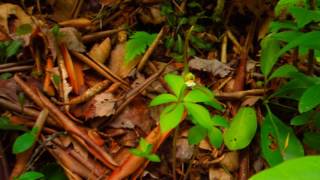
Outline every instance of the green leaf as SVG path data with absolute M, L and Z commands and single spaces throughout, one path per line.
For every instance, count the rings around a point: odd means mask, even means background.
M 166 107 L 163 111 L 160 116 L 160 127 L 162 132 L 164 132 L 176 127 L 180 122 L 182 118 L 184 110 L 184 108 L 183 104 L 179 103 L 180 104 L 174 104 Z
M 304 155 L 304 151 L 303 147 L 300 142 L 295 135 L 292 129 L 286 125 L 279 119 L 269 111 L 263 122 L 261 130 L 261 147 L 263 156 L 267 161 L 270 166 L 274 166 L 282 162 L 282 161 L 302 156 Z
M 12 77 L 12 73 L 6 72 L 1 74 L 0 75 L 0 80 L 6 80 Z
M 308 145 L 309 147 L 317 150 L 320 151 L 320 133 L 314 132 L 307 132 L 305 133 L 304 134 L 303 143 Z
M 0 130 L 23 130 L 23 126 L 11 124 L 11 123 L 8 117 L 4 116 L 1 116 L 0 119 Z
M 211 127 L 209 131 L 208 129 L 208 135 L 210 143 L 216 148 L 220 148 L 223 142 L 223 137 L 222 133 L 219 129 L 215 127 Z
M 148 141 L 143 138 L 141 138 L 139 142 L 139 149 L 141 149 L 141 151 L 147 153 L 145 154 L 149 154 L 152 150 L 152 144 L 148 143 Z
M 288 8 L 306 4 L 306 0 L 279 0 L 277 4 L 274 10 L 275 10 L 275 14 L 276 16 L 280 15 L 280 13 L 287 10 Z
M 200 143 L 200 141 L 204 139 L 206 137 L 207 133 L 207 129 L 206 129 L 201 126 L 197 125 L 189 129 L 188 134 L 188 143 L 192 145 Z
M 156 106 L 162 104 L 168 103 L 171 102 L 175 102 L 177 101 L 177 97 L 171 94 L 162 94 L 156 97 L 150 102 L 150 106 Z
M 164 79 L 169 86 L 170 88 L 177 97 L 179 97 L 182 89 L 183 89 L 185 85 L 184 80 L 182 77 L 174 74 L 166 74 L 164 78 Z
M 320 95 L 320 85 L 315 85 L 310 87 L 304 92 L 299 101 L 299 105 L 298 105 L 300 114 L 301 113 L 306 112 L 313 109 L 314 108 L 320 104 L 320 99 L 316 97 L 319 97 Z
M 270 35 L 273 39 L 286 42 L 289 42 L 298 37 L 304 34 L 303 32 L 297 31 L 285 31 L 276 33 Z
M 22 175 L 18 177 L 18 180 L 34 180 L 41 179 L 45 177 L 42 173 L 34 171 L 29 171 L 22 174 Z
M 261 55 L 260 59 L 261 63 L 261 70 L 264 75 L 265 76 L 267 77 L 272 69 L 272 68 L 277 61 L 279 59 L 274 55 L 280 51 L 280 45 L 279 41 L 274 39 L 269 35 L 270 36 L 265 37 L 261 42 Z
M 149 154 L 151 155 L 147 155 L 146 158 L 151 161 L 154 162 L 160 162 L 161 160 L 159 156 L 155 154 Z
M 22 42 L 18 40 L 14 40 L 13 42 L 12 40 L 6 49 L 6 57 L 8 58 L 14 55 L 16 55 L 22 46 Z
M 196 36 L 191 36 L 191 40 L 190 38 L 192 44 L 196 47 L 200 49 L 209 50 L 212 48 L 211 44 L 201 39 Z
M 287 161 L 277 166 L 263 171 L 251 177 L 249 180 L 271 180 L 269 179 L 276 180 L 316 180 L 320 179 L 320 168 L 319 164 L 320 160 L 320 156 L 305 156 L 307 157 L 303 157 Z
M 134 59 L 137 56 L 143 54 L 148 46 L 150 46 L 155 39 L 157 35 L 158 34 L 150 34 L 146 32 L 141 31 L 137 31 L 131 36 L 129 41 L 127 43 L 125 49 L 126 50 L 125 57 L 125 62 L 127 63 Z
M 61 30 L 60 32 L 60 28 L 58 24 L 55 24 L 51 29 L 52 34 L 57 38 L 61 37 L 62 35 Z
M 237 150 L 242 149 L 248 146 L 255 135 L 257 127 L 256 113 L 254 109 L 249 107 L 241 107 L 231 122 L 230 127 L 231 128 L 226 129 L 225 133 L 224 134 L 224 141 L 229 150 Z
M 208 102 L 213 100 L 213 96 L 209 94 L 206 93 L 200 89 L 195 89 L 191 90 L 184 98 L 184 101 L 187 102 L 191 102 L 195 103 L 202 102 Z
M 59 86 L 61 80 L 59 75 L 54 74 L 53 77 L 52 75 L 54 85 L 57 87 Z
M 274 72 L 271 75 L 268 79 L 269 80 L 273 79 L 274 78 L 280 78 L 280 77 L 282 78 L 287 77 L 285 78 L 289 77 L 289 74 L 293 72 L 298 72 L 298 70 L 295 66 L 288 64 L 286 64 L 280 67 Z
M 13 145 L 13 153 L 16 154 L 21 153 L 27 150 L 32 147 L 36 140 L 36 136 L 32 133 L 31 132 L 27 132 L 23 134 L 16 139 Z
M 198 123 L 202 127 L 207 129 L 212 127 L 213 126 L 213 122 L 211 120 L 210 114 L 208 110 L 204 107 L 200 105 L 194 103 L 190 103 L 186 102 L 184 104 L 186 107 L 188 111 L 188 112 L 192 117 L 194 121 Z
M 184 44 L 184 43 L 179 33 L 177 37 L 177 43 L 176 41 L 175 48 L 176 52 L 181 53 L 183 52 Z
M 304 125 L 309 122 L 310 116 L 315 112 L 311 111 L 308 111 L 310 112 L 301 113 L 303 114 L 298 115 L 291 119 L 290 124 L 290 125 L 299 126 Z
M 275 33 L 279 31 L 280 30 L 287 30 L 285 29 L 292 30 L 296 30 L 294 31 L 298 30 L 297 26 L 291 21 L 280 21 L 282 22 L 277 21 L 273 21 L 269 26 L 269 31 L 273 33 Z
M 298 27 L 298 28 L 302 28 L 306 25 L 312 22 L 319 22 L 320 20 L 320 12 L 316 10 L 310 10 L 305 8 L 299 7 L 290 7 L 288 10 L 296 20 Z
M 134 148 L 130 149 L 129 148 L 129 152 L 134 155 L 136 156 L 143 157 L 145 153 L 142 151 L 138 149 Z
M 218 115 L 214 115 L 212 118 L 213 124 L 215 126 L 220 126 L 226 128 L 230 127 L 229 126 L 229 124 L 227 120 L 222 116 Z
M 23 35 L 30 34 L 32 32 L 32 28 L 31 24 L 23 24 L 21 25 L 17 28 L 16 33 L 18 35 Z

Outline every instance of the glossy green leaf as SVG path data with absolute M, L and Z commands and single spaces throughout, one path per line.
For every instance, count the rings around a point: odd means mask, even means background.
M 186 107 L 188 111 L 188 112 L 192 117 L 194 121 L 198 123 L 198 124 L 204 128 L 209 128 L 213 126 L 213 122 L 211 120 L 210 114 L 208 110 L 204 107 L 198 104 L 185 102 L 184 104 Z
M 282 161 L 302 156 L 304 155 L 304 151 L 303 147 L 300 142 L 295 135 L 292 129 L 285 124 L 283 122 L 270 112 L 269 112 L 265 118 L 262 125 L 261 132 L 261 142 L 262 156 L 266 159 L 270 166 L 274 166 L 282 162 Z
M 306 81 L 302 81 L 298 79 L 293 79 L 284 85 L 279 88 L 275 93 L 270 96 L 270 98 L 273 97 L 281 97 L 288 98 L 296 100 L 299 100 L 302 95 L 309 86 L 309 85 Z
M 275 33 L 271 35 L 272 38 L 276 40 L 287 42 L 289 42 L 298 37 L 304 34 L 303 32 L 297 31 L 283 31 L 281 32 Z
M 129 148 L 129 152 L 134 155 L 137 156 L 142 157 L 146 154 L 144 152 L 138 149 L 134 148 L 130 149 Z
M 222 133 L 219 129 L 215 127 L 212 127 L 208 129 L 208 135 L 210 143 L 216 148 L 220 148 L 223 142 L 223 137 Z
M 23 134 L 16 139 L 13 145 L 13 153 L 16 154 L 21 153 L 27 150 L 32 147 L 36 140 L 36 136 L 32 133 L 31 132 L 27 132 Z
M 18 35 L 23 35 L 30 34 L 32 32 L 32 28 L 31 24 L 23 24 L 21 25 L 17 28 L 16 33 Z
M 150 34 L 146 32 L 141 31 L 137 31 L 131 36 L 126 45 L 125 49 L 126 51 L 125 56 L 124 58 L 127 63 L 134 59 L 137 56 L 143 54 L 148 46 L 150 46 L 155 39 L 157 35 L 158 34 Z
M 176 102 L 177 101 L 177 97 L 171 94 L 162 94 L 156 97 L 150 102 L 150 106 L 156 106 L 162 104 L 173 102 Z
M 261 65 L 261 70 L 264 75 L 264 76 L 268 76 L 272 69 L 272 68 L 277 61 L 278 59 L 278 58 L 274 56 L 280 51 L 280 45 L 279 41 L 274 39 L 269 35 L 270 36 L 265 37 L 261 42 L 261 55 L 260 59 Z
M 313 115 L 311 114 L 315 112 L 311 111 L 308 111 L 310 112 L 301 113 L 303 114 L 298 115 L 291 119 L 290 124 L 291 125 L 297 126 L 304 125 L 308 123 L 311 115 Z
M 320 156 L 305 156 L 307 157 L 303 157 L 291 160 L 284 162 L 279 165 L 269 169 L 263 171 L 251 177 L 249 180 L 271 180 L 269 179 L 276 180 L 316 180 L 320 179 L 320 168 L 319 164 L 320 160 Z
M 180 104 L 174 104 L 166 107 L 163 111 L 160 116 L 160 127 L 162 132 L 164 132 L 176 127 L 180 122 L 182 118 L 184 110 L 184 107 L 182 103 L 178 103 Z
M 300 6 L 306 4 L 306 0 L 279 0 L 274 10 L 275 10 L 275 14 L 276 16 L 280 15 L 281 12 L 285 11 L 289 8 L 291 7 Z
M 317 107 L 320 103 L 320 98 L 316 98 L 320 96 L 320 85 L 316 85 L 311 87 L 310 87 L 304 92 L 299 101 L 299 112 L 301 113 L 306 112 L 313 109 L 313 108 Z
M 206 137 L 207 133 L 207 129 L 204 128 L 198 125 L 195 126 L 189 129 L 188 134 L 188 143 L 192 145 L 200 143 L 200 141 L 204 139 Z
M 278 32 L 280 30 L 287 30 L 285 29 L 292 30 L 298 30 L 297 26 L 291 21 L 274 21 L 270 23 L 269 27 L 269 31 L 273 33 Z
M 315 149 L 319 151 L 320 149 L 320 133 L 314 132 L 308 132 L 304 133 L 303 143 L 308 145 L 308 147 Z
M 285 78 L 289 77 L 289 74 L 293 72 L 298 72 L 298 70 L 295 66 L 288 64 L 286 64 L 280 67 L 275 71 L 274 71 L 268 79 L 269 80 L 273 79 L 274 78 Z
M 229 122 L 222 116 L 218 115 L 214 115 L 212 118 L 213 124 L 215 126 L 222 126 L 220 127 L 228 128 L 229 126 Z
M 199 89 L 195 89 L 191 90 L 184 98 L 184 101 L 187 102 L 195 102 L 193 103 L 201 102 L 205 102 L 212 101 L 213 99 L 213 97 L 203 91 Z
M 298 27 L 298 28 L 302 28 L 306 25 L 312 22 L 319 22 L 320 20 L 320 12 L 316 10 L 311 10 L 306 8 L 300 7 L 290 7 L 288 10 L 295 19 L 297 23 Z
M 22 174 L 22 175 L 18 177 L 18 180 L 35 180 L 44 178 L 44 175 L 42 173 L 34 171 L 29 171 Z
M 241 107 L 231 122 L 230 127 L 225 131 L 224 136 L 224 141 L 229 150 L 237 150 L 242 149 L 248 146 L 255 135 L 257 127 L 256 113 L 254 109 L 249 107 Z
M 151 155 L 147 155 L 146 158 L 151 161 L 154 162 L 160 162 L 161 160 L 159 156 L 155 154 L 149 154 Z
M 185 85 L 184 83 L 184 79 L 180 76 L 173 74 L 166 74 L 164 78 L 165 82 L 166 81 L 170 88 L 177 97 L 179 97 L 181 91 Z

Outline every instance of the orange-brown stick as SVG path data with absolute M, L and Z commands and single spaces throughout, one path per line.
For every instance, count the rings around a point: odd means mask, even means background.
M 51 57 L 48 57 L 47 61 L 46 68 L 45 76 L 43 86 L 43 91 L 50 96 L 54 96 L 55 94 L 54 88 L 51 83 L 51 76 L 50 71 L 53 67 L 53 62 Z

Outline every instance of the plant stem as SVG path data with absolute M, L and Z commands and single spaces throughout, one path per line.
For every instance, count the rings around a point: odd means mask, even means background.
M 193 24 L 187 32 L 185 40 L 184 49 L 183 57 L 184 61 L 184 69 L 182 74 L 185 75 L 189 72 L 188 60 L 189 52 L 188 53 L 189 49 L 189 40 L 194 27 Z

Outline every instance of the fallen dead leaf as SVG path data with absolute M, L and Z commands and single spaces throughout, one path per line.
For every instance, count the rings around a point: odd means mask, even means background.
M 210 168 L 209 171 L 209 180 L 231 180 L 234 178 L 231 175 L 226 172 L 225 171 L 225 170 L 221 168 L 217 169 L 213 168 Z
M 224 153 L 224 157 L 220 162 L 220 164 L 226 168 L 230 171 L 232 172 L 237 170 L 239 167 L 239 155 L 237 151 L 232 151 L 234 152 L 230 152 Z
M 230 74 L 232 72 L 232 68 L 227 65 L 222 63 L 219 61 L 215 59 L 211 60 L 195 57 L 189 61 L 189 67 L 192 69 L 201 71 L 208 72 L 212 73 L 213 76 L 218 76 L 221 78 L 223 78 Z
M 177 141 L 176 146 L 177 150 L 176 148 L 176 158 L 180 160 L 185 162 L 191 159 L 192 155 L 193 155 L 194 145 L 191 145 L 189 144 L 187 139 L 185 138 L 179 138 Z
M 138 57 L 128 63 L 125 63 L 124 59 L 125 51 L 125 44 L 123 43 L 119 43 L 121 44 L 117 44 L 116 47 L 112 50 L 109 65 L 109 69 L 110 67 L 111 71 L 123 78 L 128 76 L 131 71 L 132 71 L 139 61 L 140 57 Z
M 65 28 L 60 28 L 60 33 L 61 31 L 62 35 L 59 39 L 60 43 L 64 43 L 69 50 L 80 52 L 85 52 L 86 49 L 81 40 L 81 35 L 79 31 L 75 28 L 71 27 L 63 27 Z
M 125 128 L 132 129 L 136 127 L 138 127 L 143 131 L 146 133 L 150 131 L 155 122 L 151 119 L 150 115 L 150 111 L 146 103 L 143 99 L 142 97 L 136 97 L 118 116 L 113 122 L 111 122 L 109 126 L 115 128 Z
M 94 60 L 103 64 L 104 64 L 108 57 L 109 57 L 111 49 L 111 41 L 109 37 L 107 37 L 104 41 L 99 44 L 95 44 L 92 48 L 89 53 L 88 53 L 90 57 Z

